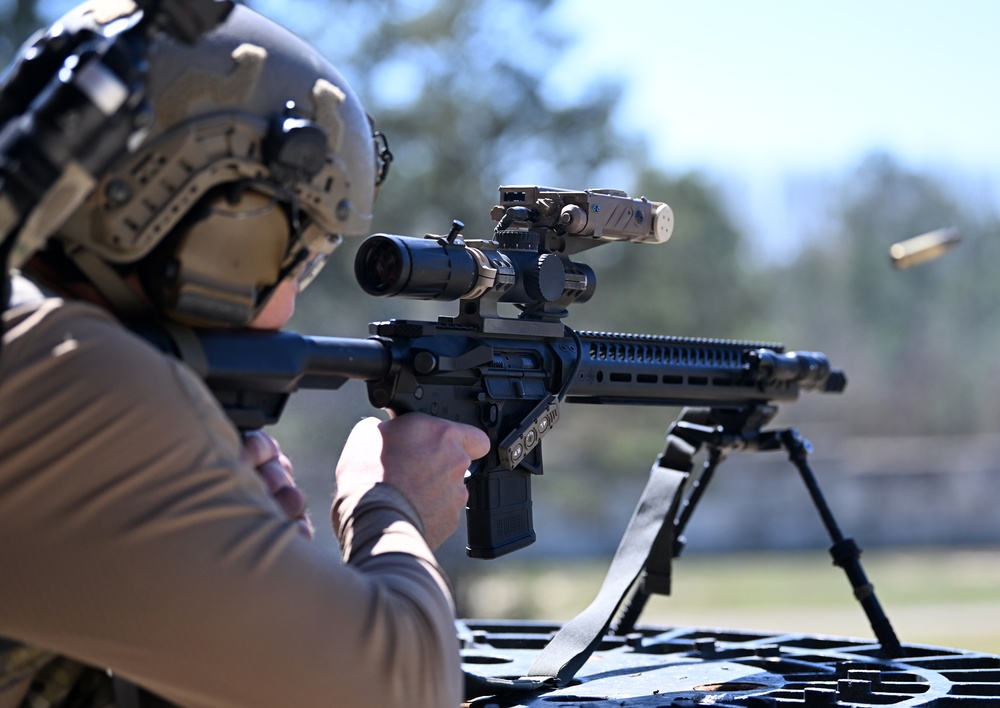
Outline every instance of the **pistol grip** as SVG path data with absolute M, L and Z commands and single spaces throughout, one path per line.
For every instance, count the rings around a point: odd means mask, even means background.
M 469 475 L 466 480 L 469 497 L 466 509 L 468 538 L 467 555 L 476 558 L 493 559 L 534 543 L 535 533 L 533 529 L 530 472 L 522 468 L 510 470 L 499 468 L 491 471 L 482 470 Z

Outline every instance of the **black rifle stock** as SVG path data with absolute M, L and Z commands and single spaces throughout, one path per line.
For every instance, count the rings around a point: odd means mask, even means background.
M 801 390 L 841 392 L 847 380 L 820 353 L 788 352 L 775 343 L 573 331 L 561 323 L 569 304 L 592 296 L 595 274 L 586 266 L 569 260 L 572 254 L 611 240 L 661 242 L 669 238 L 672 218 L 667 205 L 608 191 L 573 192 L 532 187 L 501 188 L 502 204 L 493 211 L 499 228 L 491 241 L 463 241 L 458 221 L 447 237 L 414 238 L 376 234 L 361 245 L 355 265 L 359 283 L 370 294 L 446 300 L 461 299 L 459 315 L 432 322 L 396 320 L 371 324 L 369 339 L 312 337 L 289 333 L 199 331 L 190 357 L 237 426 L 248 429 L 276 422 L 288 393 L 304 388 L 338 389 L 347 379 L 365 380 L 372 405 L 399 413 L 417 411 L 480 427 L 490 438 L 492 450 L 469 471 L 468 555 L 492 559 L 534 542 L 530 479 L 543 471 L 541 441 L 558 422 L 561 402 L 748 409 L 796 399 Z M 510 302 L 522 310 L 518 317 L 501 317 L 497 304 Z

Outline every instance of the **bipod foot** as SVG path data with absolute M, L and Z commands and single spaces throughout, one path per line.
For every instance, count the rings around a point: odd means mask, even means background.
M 852 587 L 855 596 L 865 612 L 873 631 L 881 646 L 883 655 L 887 658 L 903 657 L 903 650 L 896 634 L 875 594 L 874 587 L 867 578 L 860 561 L 861 550 L 854 540 L 843 535 L 826 501 L 807 459 L 812 447 L 794 427 L 780 432 L 779 436 L 781 443 L 788 452 L 789 459 L 798 470 L 832 542 L 830 551 L 834 564 L 843 569 Z

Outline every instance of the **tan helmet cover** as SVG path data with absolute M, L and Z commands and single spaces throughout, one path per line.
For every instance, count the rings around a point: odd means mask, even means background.
M 118 160 L 102 178 L 93 194 L 59 232 L 58 237 L 96 252 L 101 258 L 114 263 L 131 263 L 148 255 L 208 190 L 230 181 L 253 180 L 254 189 L 283 200 L 292 193 L 308 224 L 300 236 L 311 251 L 330 252 L 343 235 L 367 235 L 376 183 L 376 158 L 370 121 L 353 92 L 334 67 L 319 53 L 294 34 L 243 5 L 236 5 L 225 22 L 191 47 L 165 36 L 158 37 L 151 48 L 146 98 L 152 106 L 153 118 L 147 137 L 134 152 Z M 319 125 L 326 134 L 326 160 L 311 178 L 290 184 L 269 168 L 267 154 L 269 129 L 284 116 L 304 119 Z M 93 0 L 78 7 L 60 21 L 69 29 L 105 24 L 135 11 L 131 0 Z

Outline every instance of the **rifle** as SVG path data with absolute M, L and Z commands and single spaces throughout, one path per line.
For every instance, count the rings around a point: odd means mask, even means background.
M 362 289 L 375 296 L 460 301 L 458 316 L 441 316 L 437 322 L 398 320 L 371 323 L 369 339 L 305 336 L 292 333 L 198 331 L 195 337 L 174 337 L 174 346 L 201 374 L 238 428 L 251 429 L 277 421 L 288 394 L 303 388 L 337 389 L 350 378 L 366 381 L 371 405 L 400 413 L 418 411 L 483 428 L 493 444 L 489 455 L 475 463 L 468 476 L 468 556 L 493 559 L 534 542 L 530 482 L 543 471 L 541 440 L 559 423 L 560 403 L 685 406 L 738 411 L 757 426 L 774 416 L 774 402 L 795 400 L 801 390 L 841 392 L 847 378 L 819 352 L 788 352 L 778 343 L 576 331 L 562 323 L 571 304 L 591 299 L 597 282 L 592 268 L 572 260 L 577 253 L 613 241 L 664 243 L 672 235 L 673 216 L 668 205 L 613 190 L 572 191 L 531 186 L 500 187 L 500 203 L 490 212 L 497 225 L 492 240 L 464 240 L 458 221 L 446 236 L 409 237 L 377 234 L 364 241 L 356 256 L 355 272 Z M 502 302 L 521 311 L 514 317 L 499 313 Z
M 591 299 L 597 283 L 592 268 L 571 259 L 579 252 L 613 241 L 661 244 L 671 237 L 674 217 L 668 205 L 613 190 L 574 191 L 530 186 L 500 187 L 500 203 L 490 212 L 496 224 L 492 240 L 465 240 L 458 220 L 447 235 L 418 238 L 376 233 L 361 244 L 354 265 L 360 287 L 373 296 L 459 301 L 459 314 L 428 321 L 398 320 L 371 323 L 368 339 L 305 336 L 292 333 L 173 330 L 174 349 L 198 370 L 236 425 L 247 430 L 277 421 L 289 394 L 301 388 L 337 389 L 350 379 L 365 380 L 371 405 L 401 413 L 417 411 L 480 427 L 489 435 L 492 450 L 467 473 L 467 555 L 490 560 L 534 542 L 530 478 L 543 472 L 541 440 L 559 423 L 561 402 L 684 407 L 672 427 L 597 599 L 548 643 L 519 689 L 536 689 L 546 681 L 568 682 L 610 629 L 619 636 L 630 633 L 650 594 L 670 594 L 671 561 L 684 547 L 683 530 L 720 461 L 731 450 L 786 450 L 803 479 L 831 539 L 833 562 L 844 570 L 887 656 L 901 656 L 901 646 L 862 568 L 858 544 L 841 533 L 806 459 L 810 446 L 794 429 L 762 430 L 777 413 L 776 403 L 796 400 L 800 392 L 842 393 L 847 377 L 820 352 L 786 352 L 779 343 L 571 330 L 563 321 L 571 304 Z M 511 689 L 510 685 L 467 674 L 467 689 L 476 695 Z M 709 454 L 699 476 L 692 479 L 693 457 L 703 445 Z M 514 317 L 501 314 L 500 305 L 512 305 L 520 312 Z

